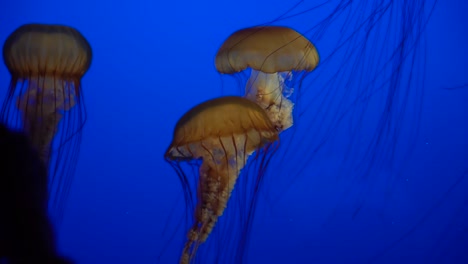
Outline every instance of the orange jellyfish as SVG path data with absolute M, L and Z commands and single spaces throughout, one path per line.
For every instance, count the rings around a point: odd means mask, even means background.
M 62 211 L 63 202 L 69 190 L 79 148 L 80 134 L 85 118 L 85 113 L 80 83 L 83 76 L 90 66 L 91 58 L 91 48 L 88 42 L 75 28 L 59 25 L 27 24 L 15 30 L 6 40 L 3 47 L 3 54 L 4 62 L 11 75 L 11 80 L 6 98 L 3 104 L 1 114 L 2 121 L 11 127 L 25 132 L 40 155 L 41 159 L 49 169 L 50 179 L 49 185 L 50 199 L 54 200 L 53 206 Z M 58 148 L 54 151 L 53 146 Z
M 172 141 L 164 157 L 175 166 L 177 171 L 181 172 L 178 162 L 196 160 L 201 159 L 198 174 L 197 203 L 194 215 L 194 222 L 187 235 L 187 240 L 179 263 L 188 263 L 193 259 L 200 244 L 206 241 L 219 218 L 223 214 L 239 174 L 246 164 L 249 157 L 253 152 L 257 151 L 255 158 L 264 159 L 258 156 L 272 148 L 273 143 L 278 141 L 278 133 L 263 109 L 256 104 L 242 97 L 222 97 L 205 102 L 196 106 L 187 112 L 177 123 L 174 132 Z M 185 184 L 187 180 L 184 176 L 181 181 Z
M 257 103 L 264 109 L 275 126 L 281 131 L 285 130 L 293 125 L 293 110 L 294 104 L 289 98 L 294 91 L 294 87 L 288 86 L 287 82 L 293 78 L 293 72 L 312 71 L 318 65 L 319 57 L 315 47 L 311 42 L 299 33 L 291 28 L 276 26 L 266 26 L 242 29 L 232 34 L 222 45 L 218 51 L 215 60 L 215 64 L 217 71 L 223 74 L 233 74 L 251 68 L 251 74 L 246 84 L 245 91 L 245 97 Z

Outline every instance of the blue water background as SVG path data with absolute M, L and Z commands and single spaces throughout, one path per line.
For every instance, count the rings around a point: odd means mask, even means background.
M 163 155 L 171 140 L 174 124 L 183 113 L 198 103 L 218 96 L 238 93 L 239 89 L 229 87 L 230 80 L 218 74 L 214 67 L 214 56 L 221 43 L 235 30 L 271 21 L 293 7 L 295 2 L 273 0 L 237 1 L 23 1 L 2 1 L 0 12 L 0 43 L 20 25 L 33 22 L 71 25 L 78 29 L 89 41 L 93 49 L 93 61 L 82 82 L 88 117 L 84 131 L 79 161 L 63 222 L 58 231 L 60 251 L 79 263 L 177 263 L 185 231 L 178 221 L 184 209 L 180 182 L 172 168 L 164 161 Z M 462 0 L 438 1 L 431 14 L 432 0 L 425 8 L 425 15 L 432 14 L 423 32 L 424 36 L 420 49 L 424 49 L 416 71 L 424 69 L 424 82 L 419 82 L 420 92 L 411 95 L 403 115 L 412 117 L 402 122 L 402 138 L 411 139 L 395 149 L 398 174 L 389 166 L 380 166 L 365 177 L 336 169 L 343 162 L 341 154 L 352 140 L 346 136 L 346 126 L 339 126 L 316 155 L 306 156 L 311 151 L 306 143 L 298 144 L 308 136 L 305 130 L 293 139 L 293 133 L 283 133 L 281 142 L 297 142 L 291 148 L 285 143 L 279 147 L 289 150 L 286 156 L 271 165 L 269 173 L 279 177 L 277 184 L 272 177 L 264 186 L 274 198 L 261 200 L 258 204 L 246 263 L 398 263 L 468 263 L 468 33 L 468 5 Z M 276 23 L 296 28 L 304 33 L 318 22 L 317 14 L 311 12 Z M 0 68 L 0 99 L 4 99 L 10 76 L 3 64 Z M 356 140 L 364 139 L 376 132 L 363 125 Z M 330 42 L 317 40 L 318 52 L 330 53 Z M 352 149 L 345 162 L 369 164 L 370 158 L 353 160 Z M 305 1 L 296 12 L 315 6 L 319 1 Z M 340 29 L 322 32 L 331 39 L 340 37 Z M 337 110 L 333 107 L 323 108 L 325 117 Z M 378 1 L 356 1 L 370 8 Z M 364 70 L 342 65 L 362 75 Z M 305 104 L 311 99 L 305 95 L 299 99 Z M 385 100 L 386 93 L 377 93 L 376 97 Z M 325 5 L 321 14 L 333 11 Z M 305 169 L 298 173 L 297 166 L 305 164 Z M 299 121 L 308 123 L 307 114 Z M 403 117 L 391 115 L 395 122 Z M 395 35 L 385 36 L 391 40 L 399 35 Z M 410 68 L 405 68 L 405 75 L 410 74 Z M 391 146 L 395 139 L 386 139 Z M 337 19 L 347 19 L 343 13 Z M 376 152 L 388 150 L 377 147 Z M 415 12 L 417 4 L 409 9 Z M 352 148 L 360 145 L 355 141 Z

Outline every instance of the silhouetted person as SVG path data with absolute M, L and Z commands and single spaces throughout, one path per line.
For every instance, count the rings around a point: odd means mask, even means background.
M 70 263 L 59 257 L 56 252 L 53 230 L 47 216 L 47 203 L 48 199 L 47 184 L 47 174 L 45 166 L 40 160 L 38 154 L 31 146 L 27 137 L 20 133 L 13 133 L 0 123 L 0 263 L 22 264 L 45 263 Z

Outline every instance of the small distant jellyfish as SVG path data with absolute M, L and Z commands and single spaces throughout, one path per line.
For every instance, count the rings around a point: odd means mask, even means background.
M 51 175 L 50 191 L 55 188 L 53 196 L 58 201 L 62 192 L 67 192 L 70 185 L 70 179 L 56 179 L 57 174 L 71 174 L 73 170 L 79 148 L 80 132 L 84 122 L 85 114 L 80 83 L 91 62 L 91 48 L 88 42 L 76 29 L 60 25 L 26 24 L 15 30 L 6 40 L 3 47 L 3 54 L 4 62 L 11 75 L 11 80 L 7 96 L 2 108 L 1 115 L 2 121 L 14 128 L 23 130 L 39 153 L 41 159 L 48 168 Z M 52 165 L 51 159 L 54 138 L 57 138 L 57 157 Z
M 215 60 L 215 64 L 217 71 L 223 74 L 233 74 L 251 68 L 251 74 L 246 84 L 244 97 L 255 102 L 267 111 L 268 116 L 280 132 L 293 126 L 293 111 L 294 103 L 289 98 L 295 88 L 286 86 L 286 80 L 293 78 L 293 72 L 308 71 L 314 70 L 320 60 L 315 47 L 310 41 L 296 31 L 290 28 L 277 26 L 267 26 L 242 29 L 229 36 L 218 51 Z
M 256 151 L 259 156 L 262 150 L 270 148 L 274 142 L 278 141 L 278 133 L 263 109 L 256 104 L 242 97 L 222 97 L 199 104 L 187 112 L 177 123 L 174 132 L 173 139 L 164 157 L 175 166 L 184 161 L 201 160 L 198 173 L 197 204 L 195 208 L 194 223 L 187 235 L 187 240 L 179 263 L 189 263 L 193 259 L 200 244 L 206 241 L 219 218 L 223 213 L 240 172 L 245 166 L 250 155 Z

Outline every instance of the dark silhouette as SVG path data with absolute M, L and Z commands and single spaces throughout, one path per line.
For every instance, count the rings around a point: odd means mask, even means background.
M 38 154 L 31 146 L 29 141 L 25 135 L 9 131 L 6 127 L 0 124 L 0 246 L 0 263 L 22 264 L 27 263 L 71 263 L 57 255 L 53 230 L 47 215 L 47 203 L 48 199 L 47 182 L 47 171 Z

